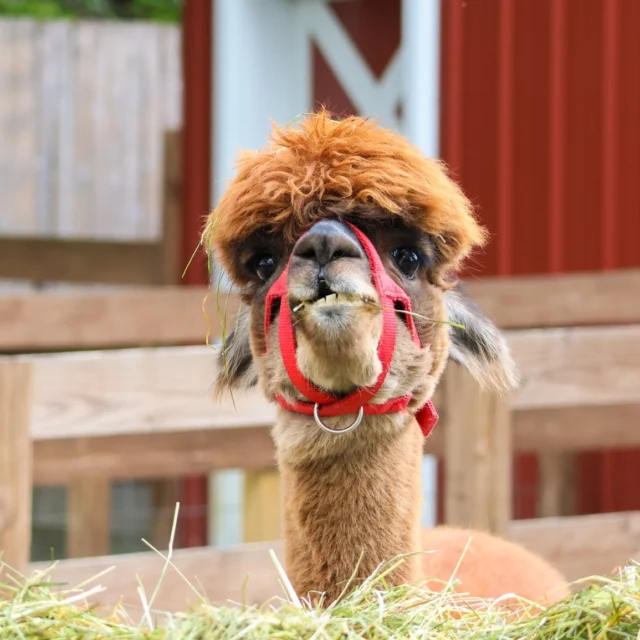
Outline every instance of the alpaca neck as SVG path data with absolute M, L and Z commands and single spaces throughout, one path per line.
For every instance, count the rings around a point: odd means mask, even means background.
M 305 597 L 311 591 L 326 592 L 328 601 L 335 599 L 358 567 L 355 582 L 360 581 L 373 573 L 379 565 L 401 554 L 418 551 L 420 547 L 421 474 L 423 438 L 413 417 L 401 428 L 374 442 L 368 441 L 365 434 L 374 432 L 375 426 L 370 422 L 381 418 L 370 416 L 358 427 L 359 433 L 353 444 L 335 455 L 291 464 L 286 460 L 280 460 L 284 499 L 284 537 L 287 571 L 297 593 Z M 410 583 L 417 578 L 418 557 L 408 557 L 387 579 L 392 584 Z M 314 423 L 307 429 L 318 429 Z M 329 438 L 349 437 L 336 435 Z

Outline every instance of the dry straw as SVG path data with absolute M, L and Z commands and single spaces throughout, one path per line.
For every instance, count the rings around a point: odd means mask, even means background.
M 453 591 L 455 575 L 439 593 L 416 586 L 389 587 L 385 578 L 404 558 L 400 557 L 382 566 L 358 588 L 351 589 L 346 585 L 341 599 L 327 607 L 315 607 L 294 591 L 281 565 L 272 553 L 285 595 L 257 607 L 230 603 L 226 606 L 213 606 L 201 590 L 190 584 L 197 603 L 190 612 L 173 614 L 154 611 L 153 602 L 168 571 L 178 571 L 172 561 L 173 534 L 167 555 L 154 549 L 163 565 L 160 581 L 150 596 L 138 588 L 143 613 L 137 624 L 120 605 L 110 612 L 87 605 L 88 598 L 94 598 L 105 590 L 98 584 L 105 571 L 82 584 L 71 587 L 50 582 L 54 567 L 27 577 L 18 575 L 0 563 L 0 636 L 3 640 L 95 640 L 104 639 L 143 640 L 231 640 L 250 639 L 377 640 L 397 638 L 444 640 L 536 639 L 543 640 L 578 638 L 586 640 L 640 638 L 640 573 L 635 563 L 626 567 L 613 577 L 594 577 L 583 580 L 575 594 L 541 612 L 527 601 L 518 601 L 507 611 L 500 602 L 472 598 Z

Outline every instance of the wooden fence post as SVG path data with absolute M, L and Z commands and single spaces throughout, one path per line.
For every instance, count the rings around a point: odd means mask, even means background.
M 556 517 L 577 515 L 576 477 L 577 473 L 577 456 L 569 452 L 560 451 L 543 454 L 539 456 L 539 472 L 538 513 L 539 517 Z
M 245 472 L 244 503 L 244 543 L 275 540 L 281 539 L 281 481 L 279 472 L 275 469 L 270 469 L 252 472 Z
M 167 285 L 176 285 L 180 283 L 183 269 L 187 266 L 182 262 L 181 249 L 182 236 L 181 229 L 181 193 L 182 185 L 180 144 L 181 140 L 181 130 L 166 130 L 163 139 L 164 146 L 162 184 L 162 235 L 158 254 L 159 262 L 157 279 L 159 283 Z
M 475 528 L 507 537 L 511 518 L 512 468 L 511 429 L 508 402 L 508 398 L 491 391 L 484 391 L 465 369 L 454 363 L 450 363 L 444 380 L 445 394 L 445 520 L 447 524 Z
M 32 446 L 30 433 L 32 393 L 31 364 L 12 358 L 0 358 L 0 552 L 3 562 L 17 571 L 26 572 L 30 557 L 31 537 L 32 482 Z
M 67 488 L 67 557 L 73 558 L 101 556 L 109 554 L 110 544 L 110 516 L 111 502 L 110 498 L 111 482 L 109 478 L 90 476 L 86 477 L 80 476 L 73 479 L 69 484 Z

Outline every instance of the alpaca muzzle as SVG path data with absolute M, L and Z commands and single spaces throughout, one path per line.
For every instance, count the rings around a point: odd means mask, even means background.
M 293 385 L 307 401 L 288 402 L 283 396 L 276 394 L 275 399 L 285 410 L 309 416 L 313 415 L 318 426 L 331 433 L 344 433 L 354 430 L 360 423 L 364 415 L 380 415 L 406 411 L 413 394 L 392 398 L 382 403 L 371 402 L 384 383 L 390 369 L 396 344 L 397 319 L 396 310 L 402 310 L 406 316 L 406 323 L 413 341 L 418 347 L 422 346 L 411 312 L 411 299 L 392 279 L 385 270 L 381 258 L 367 235 L 350 223 L 345 223 L 351 228 L 363 248 L 370 263 L 373 283 L 379 296 L 382 307 L 382 333 L 376 350 L 383 370 L 373 385 L 359 388 L 344 397 L 340 398 L 319 389 L 301 373 L 297 365 L 295 336 L 288 299 L 288 280 L 289 264 L 271 287 L 266 297 L 264 322 L 265 338 L 269 332 L 274 305 L 280 302 L 279 337 L 280 348 L 286 371 Z M 438 420 L 438 415 L 430 399 L 415 415 L 424 436 L 428 437 Z M 331 429 L 320 418 L 339 416 L 355 413 L 356 417 L 351 425 L 343 429 Z

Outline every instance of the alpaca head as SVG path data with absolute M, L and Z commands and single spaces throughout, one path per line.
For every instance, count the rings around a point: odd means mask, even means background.
M 449 356 L 463 364 L 482 382 L 500 388 L 512 387 L 516 377 L 504 340 L 493 324 L 461 297 L 454 287 L 456 270 L 474 247 L 484 243 L 485 233 L 472 214 L 468 200 L 438 162 L 426 159 L 402 137 L 357 116 L 334 122 L 324 111 L 309 116 L 300 126 L 276 130 L 267 148 L 241 156 L 237 172 L 209 221 L 207 243 L 240 290 L 243 303 L 235 329 L 223 348 L 219 389 L 253 385 L 259 381 L 268 398 L 280 397 L 290 404 L 303 399 L 283 363 L 279 326 L 285 304 L 293 331 L 297 367 L 302 376 L 320 390 L 338 398 L 375 384 L 383 368 L 379 351 L 385 313 L 395 316 L 395 344 L 389 369 L 371 403 L 411 394 L 407 410 L 416 411 L 432 394 Z M 405 302 L 382 297 L 376 281 L 379 266 L 388 282 L 405 296 Z M 274 282 L 284 287 L 284 296 L 271 300 Z M 335 417 L 334 424 L 347 425 L 352 416 Z

